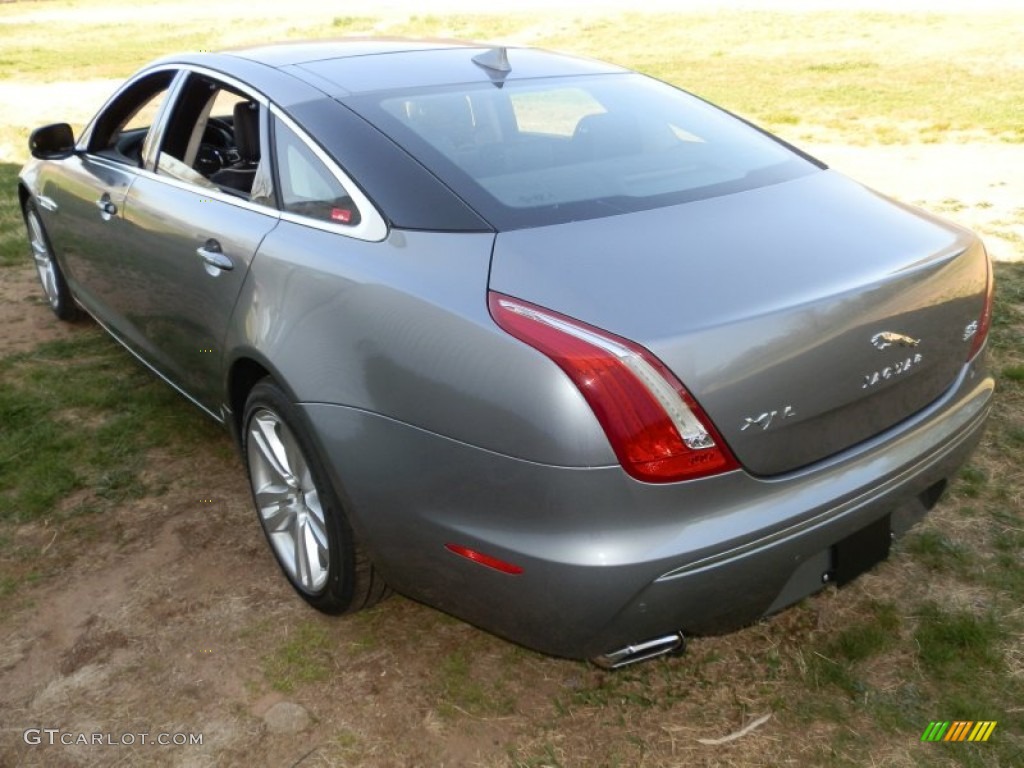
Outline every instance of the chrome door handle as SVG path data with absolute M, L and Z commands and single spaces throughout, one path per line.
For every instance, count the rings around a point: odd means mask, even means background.
M 104 220 L 108 220 L 112 217 L 116 215 L 118 210 L 116 205 L 110 200 L 108 196 L 104 195 L 105 196 L 95 201 L 95 204 L 100 211 L 101 216 Z
M 204 245 L 196 249 L 196 252 L 208 266 L 224 271 L 228 271 L 233 269 L 233 261 L 221 251 L 220 246 L 215 240 L 208 240 Z

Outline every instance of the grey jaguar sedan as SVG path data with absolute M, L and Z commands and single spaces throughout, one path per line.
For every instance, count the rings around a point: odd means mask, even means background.
M 66 123 L 37 129 L 18 186 L 33 256 L 48 302 L 62 320 L 85 311 L 147 366 L 234 434 L 246 466 L 258 517 L 281 570 L 301 597 L 325 613 L 357 611 L 395 590 L 530 648 L 614 667 L 682 648 L 685 635 L 726 631 L 759 619 L 831 583 L 844 584 L 888 555 L 891 541 L 931 508 L 980 438 L 994 389 L 982 355 L 991 318 L 993 278 L 986 250 L 972 232 L 866 189 L 768 133 L 679 89 L 609 64 L 530 49 L 401 40 L 352 40 L 287 44 L 164 58 L 131 76 L 76 139 Z

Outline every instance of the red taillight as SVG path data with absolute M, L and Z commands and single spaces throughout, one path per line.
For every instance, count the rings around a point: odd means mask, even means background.
M 970 349 L 967 357 L 968 361 L 972 360 L 982 349 L 990 329 L 994 302 L 994 277 L 991 262 L 986 255 L 987 284 L 985 299 L 982 311 L 976 323 L 976 328 L 973 335 Z
M 693 479 L 737 468 L 737 463 L 701 409 L 678 380 L 656 357 L 639 345 L 563 315 L 492 291 L 488 302 L 493 319 L 502 329 L 546 355 L 563 369 L 584 396 L 604 430 L 624 470 L 638 480 L 659 483 Z

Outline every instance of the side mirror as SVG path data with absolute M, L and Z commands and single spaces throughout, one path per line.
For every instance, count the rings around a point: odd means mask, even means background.
M 69 124 L 65 123 L 56 123 L 35 129 L 31 134 L 29 140 L 29 148 L 32 156 L 38 159 L 56 159 L 69 156 L 75 149 L 75 142 L 73 132 Z

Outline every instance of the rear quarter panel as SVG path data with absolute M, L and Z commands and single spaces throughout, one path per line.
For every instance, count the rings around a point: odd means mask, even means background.
M 283 220 L 261 245 L 242 290 L 226 342 L 232 360 L 247 356 L 268 361 L 297 402 L 343 405 L 380 415 L 480 448 L 530 460 L 565 466 L 600 466 L 616 463 L 602 430 L 578 391 L 552 362 L 498 329 L 488 315 L 486 294 L 493 235 L 488 233 L 439 233 L 393 230 L 385 241 L 373 244 Z

